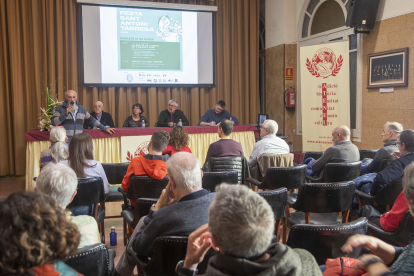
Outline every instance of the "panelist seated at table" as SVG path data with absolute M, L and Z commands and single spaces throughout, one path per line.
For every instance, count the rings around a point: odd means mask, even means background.
M 54 112 L 51 121 L 52 126 L 57 126 L 61 125 L 65 128 L 68 139 L 68 144 L 74 135 L 83 132 L 83 124 L 85 120 L 91 123 L 98 128 L 99 128 L 110 134 L 114 133 L 115 129 L 106 126 L 102 124 L 89 114 L 83 106 L 82 107 L 78 101 L 77 103 L 77 94 L 74 90 L 69 90 L 65 92 L 65 100 L 62 105 L 57 106 Z
M 229 119 L 232 123 L 239 124 L 239 122 L 237 118 L 228 112 L 225 108 L 225 103 L 222 99 L 215 105 L 217 106 L 213 109 L 208 109 L 205 113 L 201 118 L 198 125 L 205 126 L 213 126 L 218 124 L 221 120 L 225 119 Z
M 148 127 L 148 123 L 146 118 L 143 116 L 142 115 L 144 111 L 144 110 L 141 104 L 139 103 L 137 103 L 132 106 L 132 115 L 127 117 L 123 125 L 123 127 L 142 127 L 142 123 L 144 120 L 145 127 Z
M 220 157 L 239 156 L 243 156 L 243 150 L 239 142 L 237 142 L 230 138 L 230 135 L 233 129 L 233 123 L 226 119 L 223 119 L 218 126 L 218 133 L 220 140 L 210 144 L 205 161 L 206 163 L 210 157 Z
M 102 166 L 100 162 L 94 160 L 93 149 L 93 144 L 91 136 L 87 133 L 80 133 L 75 135 L 69 145 L 69 155 L 68 160 L 64 160 L 60 162 L 72 168 L 75 172 L 78 178 L 90 178 L 101 177 L 103 181 L 104 193 L 106 194 L 109 192 L 110 186 L 105 173 Z M 80 206 L 76 207 L 71 207 L 70 209 L 74 215 L 92 215 L 93 206 Z
M 175 99 L 171 99 L 168 104 L 168 109 L 164 110 L 160 113 L 159 118 L 157 124 L 158 127 L 170 127 L 178 124 L 181 119 L 182 125 L 183 126 L 189 126 L 189 122 L 187 118 L 184 114 L 180 109 L 176 109 L 178 108 L 178 103 Z
M 115 126 L 111 114 L 103 111 L 104 109 L 103 103 L 99 101 L 94 102 L 93 110 L 95 110 L 89 114 L 93 117 L 103 125 L 111 128 L 115 128 Z M 93 125 L 90 121 L 85 121 L 83 127 L 85 129 L 97 129 L 97 127 Z
M 168 144 L 164 151 L 163 150 L 162 155 L 166 155 L 167 154 L 171 156 L 176 153 L 181 151 L 186 152 L 192 153 L 191 149 L 188 147 L 189 143 L 189 137 L 187 132 L 184 127 L 178 126 L 174 126 L 174 127 L 170 132 L 170 139 Z

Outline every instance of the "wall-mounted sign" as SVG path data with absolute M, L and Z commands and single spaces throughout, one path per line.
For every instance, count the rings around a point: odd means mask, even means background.
M 292 82 L 293 78 L 293 68 L 290 68 L 286 67 L 285 70 L 285 80 L 288 81 L 286 80 L 291 80 Z

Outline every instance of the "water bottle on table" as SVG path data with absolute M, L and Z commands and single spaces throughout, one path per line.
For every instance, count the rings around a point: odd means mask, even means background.
M 115 231 L 115 226 L 113 226 L 111 227 L 110 240 L 110 245 L 113 246 L 117 245 L 117 233 Z
M 182 126 L 182 120 L 180 118 L 179 121 L 177 125 L 180 126 Z
M 142 120 L 142 122 L 141 127 L 144 128 L 145 128 L 145 120 Z

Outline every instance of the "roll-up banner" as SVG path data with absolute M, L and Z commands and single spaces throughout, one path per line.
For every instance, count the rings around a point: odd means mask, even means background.
M 303 151 L 323 151 L 332 145 L 332 130 L 336 127 L 342 125 L 350 126 L 350 112 L 349 57 L 349 41 L 337 42 L 300 47 L 301 93 L 302 129 Z

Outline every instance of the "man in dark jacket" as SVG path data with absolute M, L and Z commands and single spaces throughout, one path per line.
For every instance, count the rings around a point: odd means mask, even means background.
M 274 230 L 274 215 L 272 209 L 265 199 L 244 185 L 234 185 L 222 184 L 216 188 L 216 197 L 211 204 L 209 209 L 208 224 L 202 226 L 190 235 L 188 239 L 187 254 L 185 260 L 178 263 L 177 268 L 177 275 L 196 275 L 196 267 L 203 259 L 206 252 L 212 247 L 220 252 L 210 258 L 205 275 L 270 275 L 284 276 L 299 275 L 323 275 L 314 257 L 307 251 L 303 249 L 293 249 L 281 243 L 271 244 Z
M 157 124 L 158 127 L 171 127 L 177 125 L 181 119 L 182 125 L 183 126 L 189 126 L 189 122 L 187 118 L 181 110 L 177 109 L 178 107 L 178 103 L 175 99 L 171 99 L 168 105 L 168 109 L 164 110 L 160 113 L 159 118 Z
M 390 156 L 393 151 L 398 151 L 398 146 L 397 135 L 403 130 L 403 126 L 396 122 L 387 122 L 384 126 L 383 133 L 381 134 L 383 143 L 385 143 L 383 148 L 379 149 L 376 154 L 374 158 L 370 164 L 365 166 L 364 165 L 360 168 L 362 173 L 372 173 L 376 172 L 379 166 L 381 160 L 386 158 Z
M 202 188 L 202 174 L 197 157 L 190 153 L 186 152 L 178 152 L 171 157 L 167 162 L 167 169 L 169 177 L 169 182 L 166 188 L 162 191 L 161 195 L 156 204 L 153 205 L 148 215 L 139 221 L 130 239 L 127 249 L 131 247 L 138 257 L 150 257 L 155 239 L 162 236 L 187 236 L 203 224 L 207 223 L 208 217 L 208 208 L 216 195 Z M 118 275 L 130 276 L 135 266 L 133 257 L 124 252 L 119 261 L 116 270 Z
M 414 161 L 414 130 L 403 130 L 398 138 L 398 143 L 399 151 L 396 155 L 396 159 L 385 169 L 378 173 L 374 179 L 372 186 L 369 193 L 373 196 L 377 194 L 388 184 L 392 181 L 403 177 L 405 167 Z
M 89 114 L 93 117 L 103 125 L 111 128 L 115 128 L 115 126 L 111 114 L 103 111 L 104 109 L 103 103 L 99 101 L 94 102 L 93 110 L 95 110 Z M 83 127 L 85 129 L 90 129 L 97 128 L 90 122 L 89 122 L 85 121 Z

